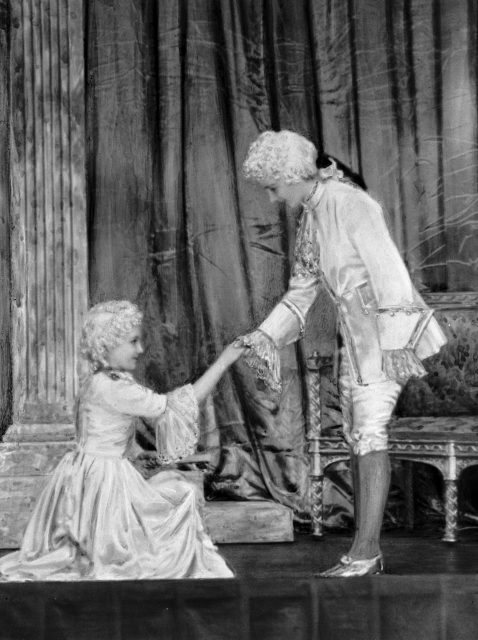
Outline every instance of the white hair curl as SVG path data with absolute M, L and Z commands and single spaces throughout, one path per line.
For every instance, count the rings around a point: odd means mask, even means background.
M 79 347 L 80 358 L 79 369 L 80 383 L 84 382 L 85 378 L 96 371 L 109 367 L 107 352 L 114 348 L 135 328 L 139 327 L 142 322 L 143 314 L 135 304 L 125 300 L 114 300 L 97 304 L 90 308 L 84 320 Z
M 274 131 L 264 131 L 250 146 L 243 167 L 243 172 L 246 178 L 254 181 L 265 187 L 274 186 L 280 182 L 287 184 L 294 184 L 317 177 L 319 172 L 316 163 L 318 153 L 314 144 L 299 134 L 288 130 Z

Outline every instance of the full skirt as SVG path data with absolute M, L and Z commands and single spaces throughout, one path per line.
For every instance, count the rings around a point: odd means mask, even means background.
M 198 506 L 199 499 L 196 487 L 174 471 L 162 471 L 146 481 L 126 458 L 100 457 L 76 450 L 65 455 L 38 499 L 24 536 L 20 550 L 9 554 L 0 560 L 0 579 L 5 580 L 82 580 L 216 578 L 231 578 L 233 574 L 217 551 L 204 529 Z

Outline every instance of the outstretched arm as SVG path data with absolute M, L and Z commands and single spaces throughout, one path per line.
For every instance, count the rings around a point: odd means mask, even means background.
M 288 291 L 258 328 L 267 335 L 279 349 L 284 347 L 296 341 L 303 336 L 307 314 L 317 295 L 320 285 L 320 277 L 312 273 L 301 273 L 297 275 L 297 267 L 295 264 L 292 276 L 289 281 Z
M 281 378 L 279 349 L 296 341 L 301 338 L 304 332 L 306 315 L 316 296 L 320 285 L 320 277 L 314 274 L 303 273 L 299 274 L 294 273 L 289 282 L 289 289 L 285 295 L 259 327 L 258 329 L 240 338 L 247 351 L 245 355 L 245 361 L 255 372 L 258 378 L 264 380 L 271 390 L 277 392 L 281 392 Z M 293 271 L 297 271 L 296 266 Z
M 202 402 L 213 390 L 222 376 L 227 370 L 246 350 L 244 347 L 237 347 L 232 344 L 227 346 L 218 358 L 193 385 L 194 392 L 197 399 L 198 403 Z

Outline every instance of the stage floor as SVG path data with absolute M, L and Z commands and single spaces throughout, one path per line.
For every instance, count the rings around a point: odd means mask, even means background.
M 382 546 L 388 571 L 387 575 L 358 579 L 315 579 L 313 574 L 331 565 L 347 548 L 350 536 L 327 534 L 320 541 L 304 534 L 297 534 L 295 542 L 278 544 L 223 545 L 219 548 L 237 574 L 233 580 L 208 580 L 54 583 L 0 583 L 0 640 L 113 639 L 157 640 L 182 638 L 216 640 L 284 639 L 357 640 L 474 640 L 478 635 L 478 529 L 460 532 L 461 540 L 453 546 L 440 541 L 439 532 L 410 534 L 398 532 L 384 533 Z
M 239 577 L 265 577 L 273 579 L 283 577 L 308 577 L 331 566 L 350 546 L 351 536 L 328 533 L 317 539 L 305 534 L 296 534 L 294 543 L 244 545 L 238 544 L 220 546 L 221 551 Z M 459 542 L 452 544 L 441 542 L 441 529 L 432 528 L 428 530 L 421 530 L 413 534 L 403 531 L 385 532 L 382 538 L 382 549 L 384 556 L 387 575 L 468 574 L 478 574 L 478 527 L 459 531 Z

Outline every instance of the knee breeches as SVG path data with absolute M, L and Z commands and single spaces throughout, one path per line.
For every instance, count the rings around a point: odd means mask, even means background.
M 388 450 L 388 424 L 402 388 L 401 384 L 395 381 L 378 382 L 367 385 L 360 385 L 352 378 L 347 355 L 343 352 L 341 360 L 339 379 L 340 402 L 343 419 L 343 430 L 346 441 L 356 455 L 363 455 L 375 451 Z

